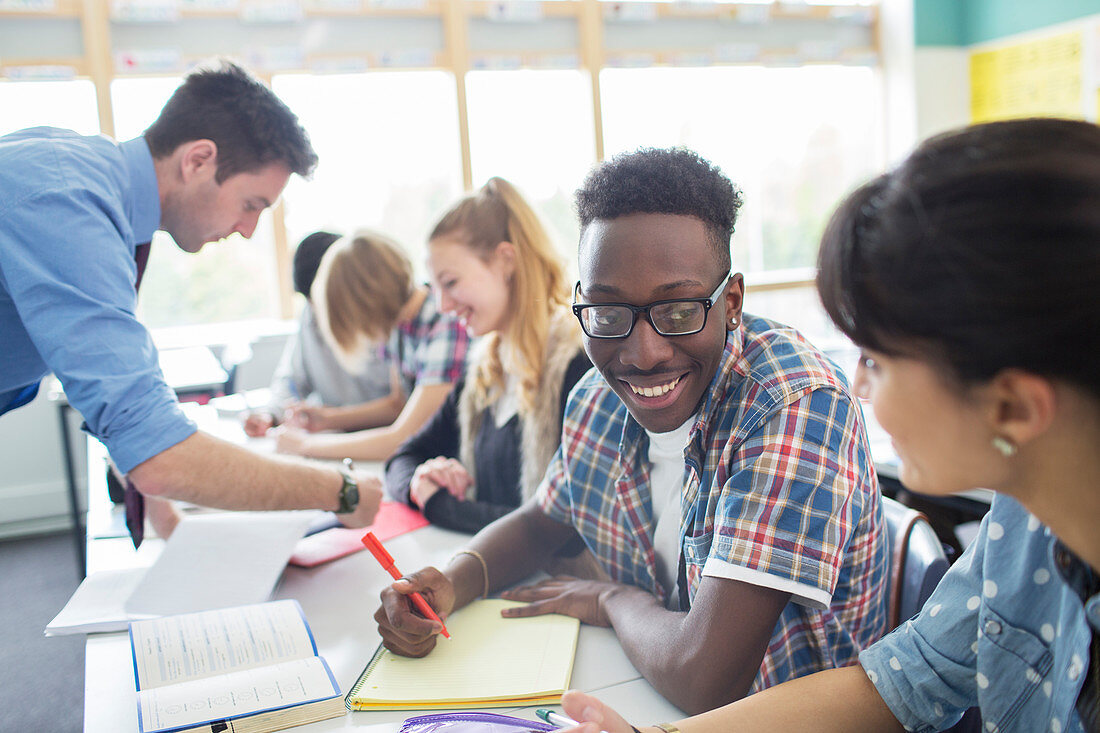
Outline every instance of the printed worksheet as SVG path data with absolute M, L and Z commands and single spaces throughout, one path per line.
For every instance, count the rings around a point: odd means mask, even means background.
M 294 600 L 270 603 L 148 620 L 133 624 L 131 634 L 138 689 L 144 690 L 236 671 L 259 668 L 290 660 L 316 657 L 316 646 L 299 606 Z

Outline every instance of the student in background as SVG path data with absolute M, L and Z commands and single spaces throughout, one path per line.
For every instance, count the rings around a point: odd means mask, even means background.
M 380 480 L 365 473 L 345 473 L 331 467 L 264 457 L 204 433 L 182 414 L 172 389 L 164 381 L 150 333 L 135 317 L 136 291 L 155 230 L 167 231 L 180 249 L 192 253 L 235 233 L 251 237 L 261 213 L 279 198 L 291 174 L 309 175 L 318 159 L 295 115 L 266 87 L 237 65 L 225 62 L 189 73 L 150 127 L 139 138 L 119 143 L 102 136 L 80 136 L 72 131 L 39 127 L 0 137 L 0 223 L 0 414 L 30 402 L 45 374 L 52 372 L 62 381 L 68 401 L 82 414 L 88 431 L 104 441 L 116 466 L 128 475 L 127 510 L 135 542 L 140 542 L 144 521 L 144 497 L 178 499 L 222 509 L 324 509 L 344 512 L 346 524 L 365 525 L 372 521 L 381 497 Z M 168 502 L 151 501 L 149 514 L 161 535 L 171 532 L 176 517 Z
M 334 233 L 319 231 L 306 236 L 295 250 L 292 275 L 295 290 L 306 298 L 300 313 L 298 332 L 290 337 L 272 379 L 270 406 L 247 416 L 244 427 L 247 434 L 254 437 L 262 436 L 272 427 L 285 421 L 309 431 L 334 430 L 352 430 L 375 427 L 358 418 L 358 412 L 370 406 L 363 404 L 386 397 L 392 392 L 392 370 L 378 351 L 367 352 L 362 370 L 354 374 L 347 372 L 321 334 L 310 299 L 310 290 L 323 255 L 340 236 Z M 311 404 L 315 397 L 321 404 Z
M 322 332 L 348 371 L 361 370 L 371 351 L 384 343 L 386 359 L 391 363 L 393 390 L 388 397 L 365 404 L 356 412 L 363 423 L 383 426 L 345 434 L 311 433 L 292 426 L 281 427 L 276 437 L 277 451 L 319 458 L 340 459 L 385 460 L 439 409 L 464 370 L 470 337 L 456 318 L 440 313 L 427 285 L 415 285 L 411 264 L 400 246 L 382 235 L 364 230 L 339 240 L 324 254 L 313 285 L 311 300 Z
M 941 730 L 954 724 L 968 707 L 979 706 L 986 731 L 1100 731 L 1100 380 L 1095 357 L 1100 347 L 1100 131 L 1088 122 L 1034 119 L 987 124 L 941 135 L 922 144 L 901 166 L 858 189 L 841 206 L 828 226 L 819 256 L 818 286 L 830 317 L 864 351 L 855 383 L 898 448 L 905 486 L 922 493 L 949 494 L 981 486 L 998 492 L 974 542 L 947 573 L 920 613 L 860 655 L 860 665 L 814 675 L 676 725 L 685 733 L 749 730 Z M 590 732 L 632 733 L 622 717 L 590 696 L 570 692 L 563 705 Z
M 690 151 L 645 149 L 596 166 L 577 195 L 581 235 L 573 310 L 583 326 L 585 350 L 595 366 L 571 391 L 559 448 L 534 499 L 483 529 L 444 571 L 424 569 L 384 589 L 377 617 L 384 645 L 396 653 L 419 656 L 432 650 L 438 625 L 410 612 L 405 594 L 419 590 L 444 615 L 487 592 L 508 586 L 532 574 L 579 534 L 611 581 L 558 577 L 502 596 L 532 603 L 507 612 L 511 617 L 558 612 L 614 629 L 629 659 L 660 693 L 684 710 L 703 711 L 790 678 L 855 661 L 859 651 L 884 633 L 886 560 L 881 504 L 858 405 L 837 367 L 790 328 L 742 313 L 743 277 L 731 271 L 730 239 L 741 198 L 722 172 Z
M 442 217 L 429 238 L 429 265 L 442 310 L 458 316 L 472 337 L 482 337 L 473 348 L 464 379 L 459 381 L 439 412 L 390 459 L 386 468 L 386 490 L 391 496 L 421 509 L 431 523 L 472 534 L 532 496 L 559 443 L 565 402 L 570 390 L 591 365 L 583 351 L 579 326 L 570 312 L 563 263 L 534 211 L 510 182 L 492 177 L 477 194 L 464 198 Z

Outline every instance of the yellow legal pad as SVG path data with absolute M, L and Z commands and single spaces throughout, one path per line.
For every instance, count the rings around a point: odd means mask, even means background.
M 348 708 L 354 710 L 384 710 L 510 707 L 557 703 L 569 684 L 579 630 L 578 619 L 555 614 L 525 618 L 502 618 L 501 609 L 523 604 L 499 600 L 478 600 L 445 619 L 451 639 L 440 637 L 433 651 L 426 657 L 417 659 L 393 655 L 381 645 L 346 698 Z

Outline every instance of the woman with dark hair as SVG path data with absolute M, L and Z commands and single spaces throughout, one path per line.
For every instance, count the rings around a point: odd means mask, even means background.
M 858 665 L 813 674 L 662 729 L 696 733 L 737 730 L 940 730 L 953 725 L 967 708 L 977 706 L 987 731 L 1079 731 L 1100 729 L 1100 531 L 1100 369 L 1100 128 L 1081 121 L 1034 119 L 987 124 L 943 135 L 923 143 L 899 168 L 861 187 L 842 204 L 826 230 L 819 257 L 818 285 L 826 310 L 841 329 L 863 349 L 855 384 L 893 440 L 902 464 L 900 479 L 913 491 L 944 495 L 980 486 L 999 492 L 974 542 L 949 571 L 919 614 L 861 653 Z M 562 703 L 587 732 L 631 733 L 631 725 L 593 697 L 573 692 Z

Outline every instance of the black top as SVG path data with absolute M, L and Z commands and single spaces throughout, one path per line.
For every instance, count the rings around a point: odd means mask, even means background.
M 487 410 L 475 439 L 476 499 L 471 501 L 457 499 L 446 490 L 436 491 L 422 511 L 431 523 L 453 530 L 474 533 L 521 504 L 522 428 L 517 414 L 499 429 L 491 412 Z M 385 465 L 386 492 L 395 499 L 415 507 L 410 498 L 410 483 L 415 470 L 421 463 L 438 456 L 458 458 L 460 449 L 460 431 L 458 415 L 459 398 L 465 385 L 465 378 L 458 381 L 440 409 L 422 428 L 403 443 Z M 559 427 L 570 390 L 592 365 L 581 350 L 569 364 L 564 377 L 559 408 Z

